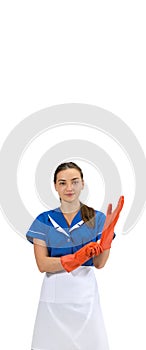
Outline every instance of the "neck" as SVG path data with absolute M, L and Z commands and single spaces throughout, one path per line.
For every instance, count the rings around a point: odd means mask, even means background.
M 61 201 L 61 204 L 60 209 L 61 209 L 63 213 L 72 213 L 77 212 L 80 208 L 80 202 L 78 199 L 77 201 L 70 203 L 66 203 L 68 202 Z

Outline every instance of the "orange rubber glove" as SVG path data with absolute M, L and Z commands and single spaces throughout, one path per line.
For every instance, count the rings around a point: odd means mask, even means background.
M 111 244 L 113 239 L 114 233 L 114 228 L 118 220 L 119 216 L 124 204 L 124 196 L 121 196 L 119 199 L 117 206 L 113 212 L 112 211 L 112 204 L 109 204 L 108 206 L 106 218 L 103 229 L 101 238 L 99 243 L 102 251 L 106 250 L 111 248 Z
M 124 196 L 121 196 L 118 202 L 118 204 L 112 214 L 112 204 L 109 204 L 108 206 L 106 218 L 104 225 L 100 242 L 91 242 L 86 245 L 76 252 L 77 253 L 67 255 L 60 257 L 60 260 L 62 265 L 67 272 L 71 272 L 72 271 L 94 256 L 100 255 L 99 254 L 105 250 L 110 249 L 114 234 L 114 228 L 117 222 L 124 203 Z
M 82 265 L 85 262 L 91 258 L 95 255 L 99 255 L 101 251 L 100 246 L 97 242 L 91 242 L 89 243 L 77 251 L 76 253 L 63 256 L 60 257 L 60 260 L 62 265 L 67 272 L 70 272 Z

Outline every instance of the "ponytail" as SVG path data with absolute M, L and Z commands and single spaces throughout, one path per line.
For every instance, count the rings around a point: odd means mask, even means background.
M 88 226 L 92 228 L 96 227 L 95 226 L 95 210 L 93 208 L 86 205 L 82 203 L 80 203 L 80 206 L 82 219 L 87 225 Z

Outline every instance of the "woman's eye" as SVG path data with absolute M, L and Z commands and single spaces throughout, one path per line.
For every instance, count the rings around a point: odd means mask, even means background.
M 77 185 L 79 182 L 80 181 L 76 180 L 72 182 L 73 185 Z M 63 186 L 67 184 L 64 182 L 59 182 L 59 185 Z

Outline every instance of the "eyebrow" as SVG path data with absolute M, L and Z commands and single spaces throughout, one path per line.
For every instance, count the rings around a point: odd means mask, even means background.
M 67 180 L 63 179 L 58 179 L 58 183 L 60 181 L 64 181 L 65 182 Z M 77 176 L 76 178 L 72 178 L 71 181 L 74 180 L 79 179 Z

